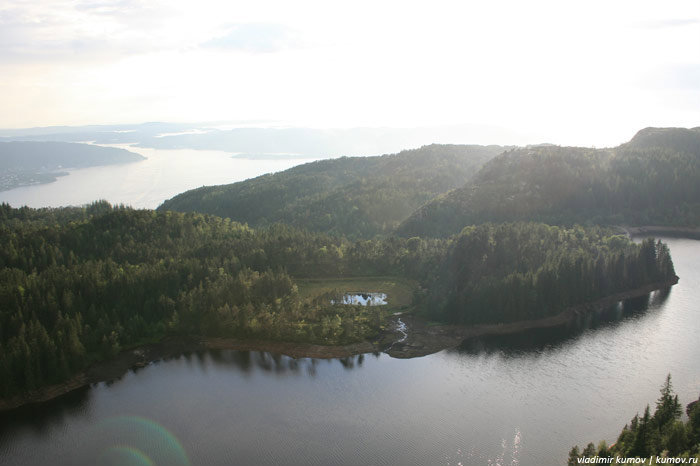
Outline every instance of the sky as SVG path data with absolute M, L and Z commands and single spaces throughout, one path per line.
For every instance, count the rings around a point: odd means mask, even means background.
M 0 128 L 14 128 L 56 125 L 119 124 L 153 121 L 182 122 L 219 122 L 321 128 L 486 125 L 522 134 L 522 143 L 543 142 L 597 146 L 619 144 L 645 126 L 700 126 L 700 0 L 510 1 L 501 0 L 459 1 L 355 1 L 263 0 L 249 1 L 117 0 L 84 1 L 40 0 L 3 0 L 0 5 Z

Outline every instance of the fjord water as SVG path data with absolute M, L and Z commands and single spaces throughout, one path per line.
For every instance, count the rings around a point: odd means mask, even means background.
M 26 186 L 0 192 L 0 202 L 5 202 L 14 207 L 26 206 L 38 208 L 86 204 L 103 198 L 113 204 L 125 204 L 137 208 L 155 208 L 167 199 L 187 190 L 207 185 L 227 184 L 286 169 L 311 161 L 311 159 L 290 158 L 252 159 L 234 157 L 230 154 L 222 151 L 182 149 L 174 150 L 142 148 L 126 144 L 105 145 L 122 148 L 143 155 L 147 159 L 132 163 L 67 170 L 69 175 L 59 177 L 53 183 Z
M 700 300 L 700 241 L 667 238 L 681 281 L 667 293 L 659 292 L 610 311 L 618 318 L 605 322 L 584 322 L 580 328 L 532 333 L 523 336 L 467 342 L 460 351 L 447 351 L 420 358 L 400 360 L 379 353 L 338 360 L 295 359 L 266 353 L 223 351 L 185 355 L 128 373 L 114 383 L 100 383 L 48 403 L 0 414 L 0 463 L 10 465 L 104 464 L 283 465 L 564 465 L 570 447 L 604 439 L 612 443 L 624 424 L 648 403 L 653 404 L 668 371 L 672 374 L 674 387 L 684 405 L 697 398 L 700 391 L 700 318 L 698 311 Z

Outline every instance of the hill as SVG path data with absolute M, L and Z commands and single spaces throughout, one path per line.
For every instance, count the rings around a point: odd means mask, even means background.
M 513 149 L 491 160 L 465 185 L 433 200 L 418 210 L 397 229 L 398 233 L 407 236 L 421 235 L 446 236 L 459 232 L 465 225 L 505 221 L 534 220 L 554 224 L 593 223 L 601 224 L 660 225 L 696 225 L 700 223 L 700 128 L 689 129 L 673 128 L 648 128 L 641 131 L 628 143 L 609 149 L 596 149 L 575 147 L 541 146 Z
M 0 142 L 0 190 L 5 190 L 20 186 L 54 181 L 60 170 L 125 163 L 143 160 L 144 156 L 119 148 L 103 147 L 86 144 L 59 142 L 12 141 L 8 142 Z
M 183 193 L 163 203 L 158 210 L 195 211 L 226 217 L 255 226 L 263 226 L 278 222 L 287 223 L 314 231 L 358 237 L 369 237 L 392 231 L 417 208 L 437 195 L 462 185 L 487 161 L 505 150 L 503 146 L 449 145 L 430 145 L 392 155 L 344 158 L 319 161 L 295 167 L 285 171 L 223 186 L 204 187 Z

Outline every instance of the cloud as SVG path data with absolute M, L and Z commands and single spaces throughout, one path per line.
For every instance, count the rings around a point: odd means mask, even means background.
M 677 64 L 660 66 L 655 68 L 643 75 L 642 84 L 653 89 L 687 91 L 700 91 L 700 63 L 687 63 L 683 64 Z
M 116 56 L 133 54 L 147 50 L 156 44 L 148 39 L 151 28 L 168 15 L 168 9 L 155 2 L 140 2 L 136 0 L 105 0 L 96 2 L 32 2 L 14 1 L 0 8 L 0 60 L 6 63 L 51 62 L 61 61 L 68 62 L 91 60 L 97 61 L 108 60 Z
M 693 90 L 700 91 L 700 64 L 697 63 L 693 64 L 687 64 L 671 66 L 667 67 L 664 71 L 665 82 L 669 84 L 672 87 L 683 90 Z
M 208 41 L 202 44 L 203 47 L 230 50 L 238 50 L 256 53 L 264 53 L 275 52 L 286 49 L 299 47 L 300 43 L 298 31 L 282 24 L 266 23 L 248 23 L 244 24 L 236 24 L 229 26 L 223 34 Z
M 664 29 L 682 27 L 700 24 L 700 19 L 696 18 L 674 18 L 672 19 L 668 19 L 650 20 L 637 23 L 637 26 L 644 29 Z

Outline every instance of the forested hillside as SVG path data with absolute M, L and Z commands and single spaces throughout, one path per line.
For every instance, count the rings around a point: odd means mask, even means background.
M 689 129 L 671 128 L 648 128 L 639 132 L 630 142 L 611 149 L 596 149 L 550 146 L 537 146 L 511 150 L 489 161 L 469 183 L 428 203 L 417 211 L 399 227 L 398 233 L 407 236 L 421 235 L 446 236 L 459 232 L 464 226 L 478 223 L 524 220 L 569 225 L 576 223 L 647 225 L 699 225 L 700 219 L 700 128 Z
M 224 217 L 253 226 L 264 226 L 278 221 L 310 230 L 343 235 L 354 238 L 369 238 L 392 231 L 417 208 L 437 195 L 462 185 L 487 161 L 503 151 L 503 146 L 430 145 L 392 155 L 344 158 L 314 162 L 277 173 L 223 186 L 204 187 L 183 193 L 165 202 L 158 210 L 195 211 Z
M 3 203 L 0 210 L 0 396 L 9 396 L 63 380 L 95 361 L 108 358 L 126 347 L 172 335 L 206 335 L 330 344 L 360 341 L 378 334 L 386 316 L 383 309 L 330 303 L 332 296 L 303 297 L 294 282 L 301 277 L 408 277 L 422 284 L 415 291 L 415 307 L 435 319 L 461 323 L 512 321 L 550 315 L 570 306 L 612 293 L 673 277 L 673 265 L 665 245 L 650 240 L 638 245 L 597 227 L 568 229 L 528 223 L 472 227 L 453 239 L 396 238 L 350 241 L 342 237 L 313 233 L 280 224 L 256 230 L 232 221 L 205 214 L 134 210 L 101 202 L 82 208 L 52 209 L 14 209 Z
M 425 278 L 426 293 L 420 308 L 431 319 L 461 324 L 502 323 L 536 319 L 554 315 L 573 305 L 587 302 L 652 283 L 675 283 L 676 275 L 667 245 L 649 238 L 638 244 L 633 244 L 625 236 L 616 236 L 599 227 L 585 228 L 578 226 L 570 229 L 533 223 L 497 224 L 489 224 L 466 228 L 449 242 L 446 252 L 435 271 Z

